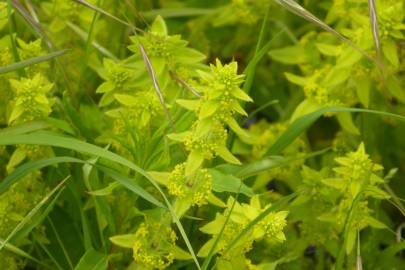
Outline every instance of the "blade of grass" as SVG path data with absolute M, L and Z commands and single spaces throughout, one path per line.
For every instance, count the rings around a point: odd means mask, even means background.
M 146 66 L 151 79 L 153 83 L 154 88 L 157 94 L 161 104 L 165 112 L 166 116 L 167 119 L 173 132 L 176 133 L 176 129 L 175 127 L 169 111 L 166 105 L 163 94 L 160 88 L 159 83 L 151 62 L 141 42 L 139 42 L 139 49 L 143 58 L 144 62 Z
M 202 268 L 202 270 L 207 270 L 209 266 L 215 251 L 216 247 L 217 246 L 224 231 L 226 226 L 230 219 L 230 217 L 236 204 L 240 192 L 239 192 L 242 186 L 242 181 L 240 185 L 239 184 L 239 189 L 237 194 L 236 195 L 228 214 L 222 227 L 213 244 L 210 250 L 209 251 L 207 256 L 203 263 Z
M 100 14 L 98 12 L 94 11 L 93 17 L 92 20 L 89 31 L 88 32 L 85 47 L 85 60 L 86 64 L 89 58 L 91 46 L 94 36 L 94 29 L 97 21 Z M 101 1 L 102 0 L 98 0 L 97 3 L 98 7 L 100 5 Z
M 70 175 L 63 180 L 53 189 L 25 216 L 9 234 L 5 239 L 0 245 L 0 251 L 2 250 L 7 243 L 11 240 L 13 236 L 17 234 L 30 220 L 55 193 L 60 189 L 61 189 L 68 179 L 69 179 Z
M 26 67 L 50 60 L 65 54 L 65 53 L 69 51 L 70 50 L 64 49 L 66 50 L 61 50 L 44 55 L 35 57 L 25 60 L 21 61 L 5 66 L 0 67 L 0 74 L 2 74 L 15 71 L 20 70 Z
M 308 159 L 316 156 L 321 155 L 330 150 L 330 148 L 325 148 L 325 149 L 304 155 L 290 156 L 292 157 L 273 156 L 267 157 L 261 160 L 253 162 L 249 164 L 242 166 L 241 169 L 234 175 L 242 179 L 245 179 L 259 174 L 266 171 L 279 167 L 286 166 L 290 164 L 295 161 Z
M 289 11 L 302 18 L 317 25 L 326 31 L 334 35 L 349 45 L 368 59 L 373 62 L 376 62 L 374 58 L 372 57 L 366 52 L 352 41 L 334 29 L 329 26 L 321 20 L 293 0 L 272 0 Z
M 91 164 L 84 160 L 79 159 L 70 157 L 52 157 L 52 158 L 29 162 L 22 165 L 16 168 L 13 172 L 0 182 L 0 195 L 7 191 L 9 188 L 11 186 L 17 182 L 29 173 L 48 166 L 55 165 L 61 163 L 76 163 Z M 132 180 L 108 168 L 98 165 L 94 165 L 98 168 L 128 189 L 135 193 L 146 200 L 159 207 L 166 208 L 166 207 L 146 191 L 139 186 L 135 184 Z
M 42 121 L 31 121 L 33 122 L 29 122 L 21 124 L 15 126 L 11 126 L 0 130 L 1 135 L 15 136 L 14 135 L 22 134 L 35 131 L 42 130 L 52 127 L 53 126 L 49 123 Z
M 152 19 L 159 15 L 163 17 L 164 18 L 170 18 L 187 17 L 191 17 L 208 15 L 213 13 L 217 10 L 215 9 L 201 8 L 195 8 L 189 7 L 191 8 L 182 7 L 184 8 L 169 8 L 155 9 L 147 11 L 142 12 L 142 14 L 145 18 Z
M 357 249 L 356 266 L 356 270 L 363 270 L 362 261 L 360 246 L 360 234 L 358 230 L 357 233 Z
M 50 202 L 47 207 L 43 210 L 41 214 L 32 219 L 31 223 L 26 226 L 22 229 L 13 237 L 13 241 L 17 241 L 16 242 L 25 237 L 36 227 L 40 224 L 42 223 L 42 222 L 52 210 L 57 200 L 61 194 L 63 190 L 64 189 L 60 189 L 54 197 Z
M 64 270 L 59 263 L 44 244 L 40 241 L 35 241 L 39 246 L 46 254 L 48 257 L 54 264 L 58 270 Z M 34 235 L 34 240 L 35 240 L 35 236 Z M 54 267 L 53 269 L 55 269 Z
M 125 166 L 133 170 L 146 178 L 158 191 L 162 196 L 169 211 L 172 216 L 173 220 L 178 228 L 181 235 L 198 269 L 201 269 L 194 251 L 181 223 L 176 214 L 172 205 L 162 190 L 153 178 L 146 171 L 127 159 L 121 156 L 100 147 L 75 139 L 48 132 L 35 132 L 27 134 L 22 134 L 10 137 L 11 136 L 4 136 L 0 131 L 0 145 L 30 144 L 39 145 L 45 145 L 70 149 L 78 152 L 100 157 Z
M 267 108 L 275 104 L 278 104 L 279 102 L 279 100 L 271 100 L 267 102 L 249 114 L 248 118 L 244 121 L 246 123 L 251 119 L 258 113 Z
M 48 269 L 52 269 L 53 268 L 45 264 L 37 259 L 33 257 L 29 254 L 23 250 L 22 250 L 15 246 L 9 243 L 5 243 L 3 248 L 14 254 L 18 256 L 20 256 L 26 259 L 36 263 Z M 5 240 L 0 238 L 0 245 L 4 242 L 4 241 Z
M 19 62 L 20 60 L 19 54 L 18 53 L 16 41 L 14 33 L 15 31 L 15 22 L 13 16 L 14 10 L 12 4 L 10 0 L 7 0 L 7 7 L 8 23 L 8 27 L 10 40 L 12 52 L 14 60 L 14 62 Z M 23 70 L 18 70 L 18 72 L 20 76 L 24 76 L 25 74 Z
M 97 12 L 105 16 L 122 24 L 131 28 L 131 29 L 143 32 L 143 30 L 134 26 L 131 24 L 125 21 L 124 21 L 117 17 L 98 7 L 86 1 L 82 0 L 71 0 Z
M 375 0 L 368 0 L 369 12 L 370 19 L 373 36 L 374 43 L 377 56 L 377 60 L 378 64 L 382 67 L 382 60 L 381 45 L 379 35 L 379 30 L 377 16 L 377 12 L 375 2 Z
M 69 255 L 62 240 L 53 223 L 51 219 L 51 218 L 48 217 L 48 221 L 50 226 L 52 230 L 55 235 L 56 240 L 61 248 L 67 262 L 70 268 L 70 269 L 74 269 L 73 264 Z
M 107 269 L 108 263 L 108 256 L 93 249 L 90 249 L 86 251 L 86 252 L 81 258 L 77 265 L 76 265 L 74 269 L 77 270 L 100 270 Z
M 36 20 L 31 17 L 29 13 L 24 7 L 18 0 L 12 0 L 12 4 L 13 6 L 26 22 L 32 29 L 37 36 L 43 40 L 51 51 L 52 52 L 54 46 L 52 42 L 43 30 L 41 26 Z
M 394 118 L 399 120 L 405 123 L 405 117 L 403 116 L 387 112 L 365 109 L 356 108 L 336 107 L 326 107 L 314 112 L 308 114 L 294 121 L 280 137 L 276 141 L 269 149 L 266 153 L 266 155 L 278 155 L 284 149 L 289 145 L 311 125 L 325 113 L 349 112 L 353 112 L 374 114 L 382 116 L 386 116 Z

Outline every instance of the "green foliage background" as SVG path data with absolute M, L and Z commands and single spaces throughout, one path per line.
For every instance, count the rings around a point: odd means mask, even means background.
M 222 0 L 152 0 L 111 1 L 107 0 L 2 0 L 0 6 L 0 269 L 211 269 L 226 270 L 315 269 L 404 269 L 405 193 L 405 76 L 405 1 L 401 0 Z

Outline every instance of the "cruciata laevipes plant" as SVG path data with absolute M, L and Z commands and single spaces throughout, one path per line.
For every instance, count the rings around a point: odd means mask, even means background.
M 183 270 L 352 269 L 402 269 L 404 262 L 404 193 L 403 179 L 405 102 L 404 57 L 405 1 L 353 0 L 303 1 L 283 0 L 160 1 L 60 0 L 30 1 L 8 0 L 0 2 L 0 269 L 126 269 L 130 270 L 179 269 Z

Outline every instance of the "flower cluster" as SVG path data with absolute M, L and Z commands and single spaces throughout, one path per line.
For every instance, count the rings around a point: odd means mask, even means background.
M 135 72 L 129 68 L 125 67 L 122 63 L 116 63 L 106 57 L 103 62 L 103 69 L 99 69 L 99 74 L 104 81 L 97 89 L 96 92 L 103 94 L 103 95 L 100 101 L 100 106 L 106 106 L 110 104 L 114 101 L 114 95 L 118 93 L 124 93 L 128 92 L 132 89 L 135 76 Z
M 271 1 L 261 0 L 232 0 L 229 4 L 221 9 L 212 20 L 213 26 L 220 26 L 232 24 L 232 25 L 237 24 L 254 25 L 258 23 L 260 19 L 262 19 L 267 11 L 273 3 Z
M 174 231 L 168 225 L 157 222 L 150 222 L 148 223 L 142 223 L 139 227 L 135 234 L 135 241 L 133 245 L 133 257 L 136 262 L 151 269 L 164 269 L 174 261 L 174 254 L 170 252 L 170 248 L 175 244 L 177 237 Z
M 199 229 L 204 233 L 213 235 L 211 239 L 203 246 L 199 252 L 199 256 L 207 256 L 208 251 L 212 246 L 216 238 L 225 224 L 223 232 L 215 251 L 220 254 L 222 259 L 231 262 L 236 259 L 244 258 L 246 253 L 251 250 L 253 242 L 264 238 L 274 242 L 282 242 L 286 240 L 283 230 L 286 224 L 287 211 L 273 212 L 269 213 L 265 218 L 256 224 L 250 232 L 243 235 L 241 239 L 228 249 L 229 245 L 235 237 L 237 235 L 244 230 L 246 226 L 270 206 L 262 207 L 259 200 L 258 196 L 253 196 L 249 204 L 241 204 L 232 197 L 227 200 L 227 207 L 223 214 L 217 214 L 216 218 Z M 230 217 L 226 224 L 228 214 Z
M 119 235 L 111 237 L 110 240 L 117 245 L 126 248 L 131 248 L 133 252 L 134 263 L 138 266 L 142 266 L 142 269 L 165 269 L 176 259 L 182 260 L 191 258 L 187 252 L 175 245 L 178 236 L 170 226 L 170 218 L 162 212 L 155 212 L 156 216 L 148 216 L 138 227 L 134 234 Z
M 243 81 L 243 76 L 237 74 L 237 62 L 224 65 L 217 59 L 216 65 L 211 65 L 211 72 L 199 71 L 202 81 L 203 97 L 199 100 L 177 100 L 179 104 L 187 109 L 195 112 L 198 118 L 193 124 L 191 130 L 183 133 L 170 136 L 170 138 L 183 142 L 190 153 L 188 159 L 186 169 L 186 174 L 190 174 L 202 164 L 203 160 L 210 160 L 218 155 L 228 162 L 235 164 L 239 164 L 239 160 L 233 156 L 226 146 L 227 132 L 226 128 L 229 127 L 237 134 L 242 137 L 248 137 L 247 133 L 240 127 L 234 118 L 235 112 L 246 116 L 246 113 L 240 105 L 239 101 L 253 101 L 239 86 Z
M 177 165 L 171 173 L 168 179 L 167 187 L 170 194 L 180 199 L 184 199 L 191 202 L 191 205 L 196 205 L 200 206 L 207 203 L 207 199 L 211 193 L 212 187 L 212 177 L 209 173 L 207 169 L 199 169 L 191 175 L 187 176 L 185 174 L 185 164 L 183 163 Z
M 337 229 L 337 233 L 341 233 L 348 221 L 350 225 L 347 230 L 350 235 L 351 239 L 356 239 L 357 232 L 368 226 L 384 229 L 385 225 L 371 216 L 372 210 L 368 208 L 368 201 L 370 197 L 378 200 L 390 198 L 388 194 L 379 187 L 385 181 L 376 174 L 384 168 L 381 165 L 373 163 L 365 151 L 364 145 L 362 142 L 356 151 L 347 153 L 344 157 L 339 157 L 335 159 L 339 165 L 332 170 L 335 172 L 335 177 L 323 179 L 323 183 L 327 186 L 339 191 L 334 196 L 338 196 L 334 204 L 337 206 L 332 208 L 329 212 L 319 216 L 320 220 L 333 223 Z M 350 242 L 346 244 L 346 250 L 351 251 L 355 242 Z
M 143 59 L 139 52 L 139 46 L 142 44 L 155 69 L 166 74 L 169 71 L 177 73 L 178 69 L 184 71 L 185 69 L 192 73 L 192 68 L 201 67 L 200 62 L 205 59 L 205 55 L 193 49 L 187 47 L 188 42 L 182 39 L 180 35 L 169 35 L 168 33 L 166 24 L 161 16 L 158 16 L 153 23 L 149 32 L 147 32 L 142 36 L 134 36 L 130 37 L 133 44 L 128 47 L 139 59 Z M 158 77 L 166 75 L 161 73 Z
M 370 160 L 369 156 L 365 151 L 364 145 L 362 142 L 356 152 L 351 152 L 343 157 L 339 157 L 335 159 L 340 166 L 333 168 L 339 178 L 342 179 L 343 184 L 341 192 L 348 194 L 353 198 L 359 193 L 363 185 L 374 185 L 385 182 L 375 174 L 383 169 L 382 165 L 375 164 Z
M 11 86 L 14 91 L 14 98 L 13 107 L 8 120 L 10 124 L 29 121 L 36 119 L 40 119 L 48 116 L 51 111 L 52 101 L 47 96 L 48 92 L 53 88 L 53 84 L 49 83 L 45 77 L 38 72 L 33 78 L 22 78 L 19 80 L 11 79 L 10 82 Z

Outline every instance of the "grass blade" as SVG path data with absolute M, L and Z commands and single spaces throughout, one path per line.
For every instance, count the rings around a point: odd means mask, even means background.
M 217 246 L 224 231 L 226 226 L 230 219 L 230 217 L 236 204 L 239 194 L 239 192 L 238 192 L 233 202 L 228 214 L 222 227 L 214 242 L 214 243 L 209 251 L 209 252 L 206 258 L 203 263 L 202 268 L 202 270 L 207 270 L 209 266 L 215 251 L 216 246 Z M 241 184 L 239 187 L 239 189 L 240 189 L 242 185 L 242 181 Z
M 49 54 L 31 58 L 26 60 L 21 61 L 6 66 L 0 67 L 0 74 L 2 74 L 15 71 L 20 70 L 26 67 L 47 61 L 65 54 L 68 50 L 66 48 L 65 50 L 61 50 L 54 52 L 49 53 Z
M 337 31 L 329 26 L 321 20 L 293 0 L 272 0 L 274 1 L 288 10 L 293 13 L 303 18 L 304 19 L 317 25 L 326 31 L 334 35 L 352 47 L 368 59 L 373 62 L 375 62 L 375 59 L 349 39 L 342 34 Z
M 68 179 L 69 179 L 70 175 L 63 180 L 47 195 L 25 216 L 7 237 L 0 245 L 0 251 L 3 249 L 6 244 L 10 241 L 12 237 L 18 233 L 30 220 L 42 207 L 53 195 L 55 193 L 60 189 L 61 189 Z
M 100 157 L 125 166 L 131 169 L 145 177 L 158 191 L 162 196 L 173 219 L 180 232 L 193 259 L 198 269 L 201 269 L 194 251 L 182 225 L 175 212 L 171 204 L 163 191 L 156 182 L 146 171 L 127 159 L 119 155 L 100 147 L 76 139 L 63 136 L 50 132 L 35 132 L 27 134 L 22 134 L 11 137 L 3 134 L 0 131 L 0 145 L 30 144 L 39 145 L 44 145 L 64 148 L 73 150 L 78 152 Z
M 375 2 L 375 0 L 368 0 L 369 9 L 369 13 L 372 31 L 373 35 L 374 43 L 377 55 L 377 60 L 380 66 L 381 64 L 382 66 L 382 60 L 381 45 L 379 37 L 379 30 L 377 16 L 377 12 Z
M 155 9 L 148 11 L 142 12 L 143 16 L 148 19 L 152 19 L 159 15 L 163 17 L 164 18 L 170 18 L 187 17 L 191 17 L 208 15 L 213 13 L 217 10 L 215 9 L 199 8 L 193 8 L 191 7 L 189 8 L 184 7 L 180 9 L 178 8 L 169 8 Z
M 288 166 L 290 164 L 295 161 L 308 159 L 325 153 L 331 149 L 327 148 L 322 150 L 311 153 L 304 155 L 290 156 L 292 157 L 273 156 L 267 157 L 261 160 L 253 162 L 249 164 L 243 166 L 235 175 L 236 176 L 242 178 L 240 179 L 245 179 L 259 174 L 266 171 L 276 168 L 284 166 Z
M 159 84 L 156 74 L 154 70 L 151 62 L 145 50 L 143 45 L 139 41 L 139 48 L 145 64 L 147 68 L 149 74 L 152 80 L 154 88 L 157 94 L 161 104 L 165 112 L 166 116 L 167 119 L 170 125 L 173 132 L 176 133 L 176 131 L 173 120 L 172 119 L 169 111 L 167 107 L 161 90 Z
M 126 26 L 130 27 L 130 28 L 138 31 L 143 32 L 143 30 L 134 26 L 131 24 L 117 17 L 98 7 L 84 0 L 73 0 L 73 1 L 82 5 L 99 13 Z
M 94 249 L 90 249 L 86 251 L 86 252 L 81 258 L 77 265 L 75 266 L 74 270 L 100 270 L 107 269 L 108 265 L 108 258 L 105 254 L 98 252 Z
M 318 119 L 325 113 L 350 112 L 354 112 L 374 114 L 382 116 L 386 116 L 398 119 L 399 120 L 405 122 L 405 117 L 400 115 L 395 114 L 381 111 L 365 109 L 356 108 L 336 107 L 326 107 L 314 112 L 308 114 L 294 121 L 288 128 L 267 151 L 266 155 L 278 155 L 284 149 L 289 145 L 299 136 L 312 124 Z
M 92 46 L 96 49 L 102 54 L 107 57 L 112 59 L 116 61 L 118 61 L 118 58 L 112 53 L 107 49 L 94 40 L 92 40 L 91 43 Z M 83 41 L 89 40 L 89 35 L 79 27 L 71 22 L 70 21 L 66 21 L 66 25 L 76 33 L 79 37 L 83 39 Z
M 45 42 L 49 49 L 52 49 L 54 46 L 52 42 L 43 30 L 40 24 L 34 19 L 33 19 L 29 13 L 24 7 L 18 0 L 12 0 L 12 5 L 27 23 L 41 39 Z
M 23 250 L 22 250 L 15 246 L 9 243 L 5 243 L 4 245 L 4 249 L 8 250 L 8 251 L 24 258 L 32 261 L 48 269 L 52 269 L 53 268 L 45 264 L 37 259 L 33 257 L 29 254 Z M 0 238 L 0 246 L 4 241 L 4 240 Z
M 256 224 L 262 220 L 269 214 L 274 211 L 276 211 L 280 209 L 290 202 L 292 200 L 300 194 L 296 192 L 291 194 L 284 197 L 278 201 L 273 204 L 256 217 L 256 218 L 246 225 L 246 227 L 232 240 L 224 251 L 224 256 L 241 238 L 241 237 L 250 232 L 250 231 Z
M 80 159 L 69 157 L 52 157 L 52 158 L 35 161 L 26 163 L 22 165 L 17 168 L 8 176 L 0 182 L 0 195 L 7 191 L 9 188 L 11 186 L 17 182 L 23 177 L 29 173 L 48 166 L 57 164 L 62 163 L 75 163 L 92 164 L 86 161 Z M 155 198 L 142 188 L 134 183 L 132 180 L 106 167 L 95 165 L 98 168 L 106 174 L 107 174 L 119 183 L 136 194 L 155 205 L 162 208 L 167 208 Z

